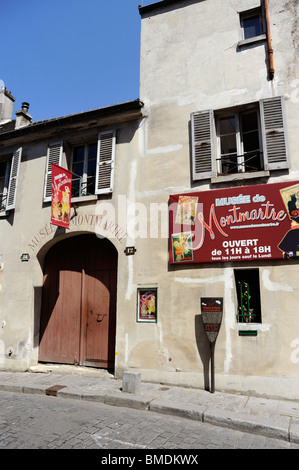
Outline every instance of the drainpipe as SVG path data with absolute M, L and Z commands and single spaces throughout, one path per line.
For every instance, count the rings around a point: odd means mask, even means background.
M 266 23 L 266 32 L 268 49 L 269 67 L 269 79 L 273 81 L 274 75 L 273 54 L 272 42 L 271 37 L 270 25 L 269 10 L 269 5 L 268 0 L 264 0 L 265 13 Z

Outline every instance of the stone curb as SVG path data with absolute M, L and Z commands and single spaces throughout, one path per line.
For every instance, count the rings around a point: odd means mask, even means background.
M 150 403 L 149 410 L 154 412 L 172 415 L 203 422 L 204 420 L 203 418 L 206 407 L 197 405 L 184 405 L 174 402 L 170 402 L 166 400 L 156 399 Z
M 252 414 L 254 413 L 240 412 L 236 413 L 214 408 L 208 408 L 204 414 L 204 422 L 245 432 L 253 433 L 273 438 L 289 441 L 290 417 L 286 416 L 272 415 L 273 416 L 258 415 Z
M 190 405 L 168 400 L 162 399 L 156 396 L 147 394 L 134 394 L 118 391 L 84 391 L 79 387 L 66 386 L 57 392 L 57 397 L 99 402 L 112 406 L 124 407 L 170 415 L 220 426 L 273 438 L 284 440 L 292 443 L 299 444 L 299 418 L 286 415 L 267 412 L 257 412 L 252 410 L 236 412 L 224 410 L 220 408 L 206 405 Z M 10 384 L 0 383 L 0 390 L 9 392 L 13 392 L 33 394 L 46 394 L 47 385 L 38 384 L 26 385 L 21 383 L 17 384 Z

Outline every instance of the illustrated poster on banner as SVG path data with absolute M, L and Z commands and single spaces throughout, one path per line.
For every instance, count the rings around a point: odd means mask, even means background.
M 299 258 L 299 182 L 288 182 L 205 191 L 170 196 L 169 203 L 169 256 L 171 264 L 200 263 L 262 260 L 269 259 L 292 259 Z
M 52 193 L 51 216 L 51 224 L 56 225 L 67 228 L 69 228 L 70 221 L 71 205 L 71 195 L 72 173 L 69 171 L 53 163 L 52 168 Z

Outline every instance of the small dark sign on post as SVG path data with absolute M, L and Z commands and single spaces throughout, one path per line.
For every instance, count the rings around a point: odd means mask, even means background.
M 214 358 L 215 344 L 220 328 L 222 319 L 223 309 L 223 298 L 217 297 L 201 298 L 201 309 L 202 319 L 204 327 L 206 333 L 210 344 L 211 358 L 211 393 L 215 393 L 215 375 Z

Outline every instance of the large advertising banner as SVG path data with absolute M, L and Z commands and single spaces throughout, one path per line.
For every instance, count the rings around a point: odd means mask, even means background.
M 52 168 L 52 192 L 51 215 L 51 224 L 67 228 L 69 228 L 70 221 L 71 205 L 71 195 L 72 173 L 69 171 L 53 163 Z
M 170 196 L 169 205 L 170 240 L 170 264 L 246 261 L 273 259 L 286 259 L 299 258 L 299 182 L 285 182 L 281 183 L 240 187 L 183 194 Z

